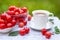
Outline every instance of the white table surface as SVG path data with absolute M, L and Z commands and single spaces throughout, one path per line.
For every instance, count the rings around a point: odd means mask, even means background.
M 27 34 L 24 36 L 19 36 L 21 35 L 15 36 L 8 36 L 8 34 L 0 34 L 0 40 L 60 40 L 60 34 L 56 34 L 52 35 L 50 39 L 46 39 L 41 33 L 42 32 L 36 31 L 31 29 L 29 34 Z M 55 25 L 53 26 L 57 25 L 60 26 L 59 23 L 60 23 L 60 19 L 59 21 L 56 17 L 54 17 L 54 21 Z M 50 31 L 53 32 L 55 30 Z M 16 26 L 18 25 L 15 26 L 17 30 L 17 28 Z M 14 27 L 14 29 L 15 29 L 15 28 Z

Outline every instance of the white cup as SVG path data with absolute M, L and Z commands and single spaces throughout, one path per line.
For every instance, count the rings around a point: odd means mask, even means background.
M 48 19 L 50 12 L 45 10 L 36 10 L 32 12 L 34 20 L 33 20 L 34 22 L 34 26 L 40 28 L 46 28 L 46 25 L 48 21 Z M 52 14 L 51 12 L 52 16 L 54 15 Z

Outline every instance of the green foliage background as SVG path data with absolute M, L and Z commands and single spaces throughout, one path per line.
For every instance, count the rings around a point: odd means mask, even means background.
M 22 7 L 26 6 L 29 10 L 30 14 L 33 14 L 31 13 L 33 10 L 44 9 L 42 10 L 47 10 L 53 13 L 54 13 L 54 15 L 60 18 L 60 0 L 0 0 L 0 13 L 4 13 L 2 12 L 7 11 L 9 6 L 14 5 L 18 7 Z

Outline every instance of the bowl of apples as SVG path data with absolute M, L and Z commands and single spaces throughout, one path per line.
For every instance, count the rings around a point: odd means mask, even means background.
M 30 21 L 31 17 L 28 13 L 28 11 L 26 7 L 19 8 L 15 6 L 11 6 L 7 9 L 9 10 L 0 15 L 0 33 L 6 33 L 11 31 L 15 25 L 19 25 L 20 28 L 24 28 L 23 27 L 27 26 L 27 21 Z
M 7 14 L 12 16 L 12 18 L 14 18 L 17 22 L 17 26 L 18 24 L 20 28 L 21 28 L 27 25 L 27 23 L 28 17 L 27 19 L 28 11 L 26 7 L 24 7 L 20 8 L 15 6 L 10 6 L 8 9 L 7 13 L 6 11 Z
M 6 33 L 12 30 L 16 23 L 16 20 L 14 19 L 9 15 L 5 13 L 4 13 L 0 15 L 0 33 Z

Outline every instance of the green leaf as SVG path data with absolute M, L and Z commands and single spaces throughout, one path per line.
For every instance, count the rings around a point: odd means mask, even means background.
M 50 19 L 48 20 L 52 22 L 53 20 L 54 19 Z
M 56 34 L 60 34 L 60 31 L 56 25 L 55 27 L 55 32 Z
M 53 24 L 54 24 L 53 20 L 55 19 L 49 19 L 49 21 Z
M 19 33 L 19 31 L 16 31 L 9 33 L 9 36 L 17 36 Z

